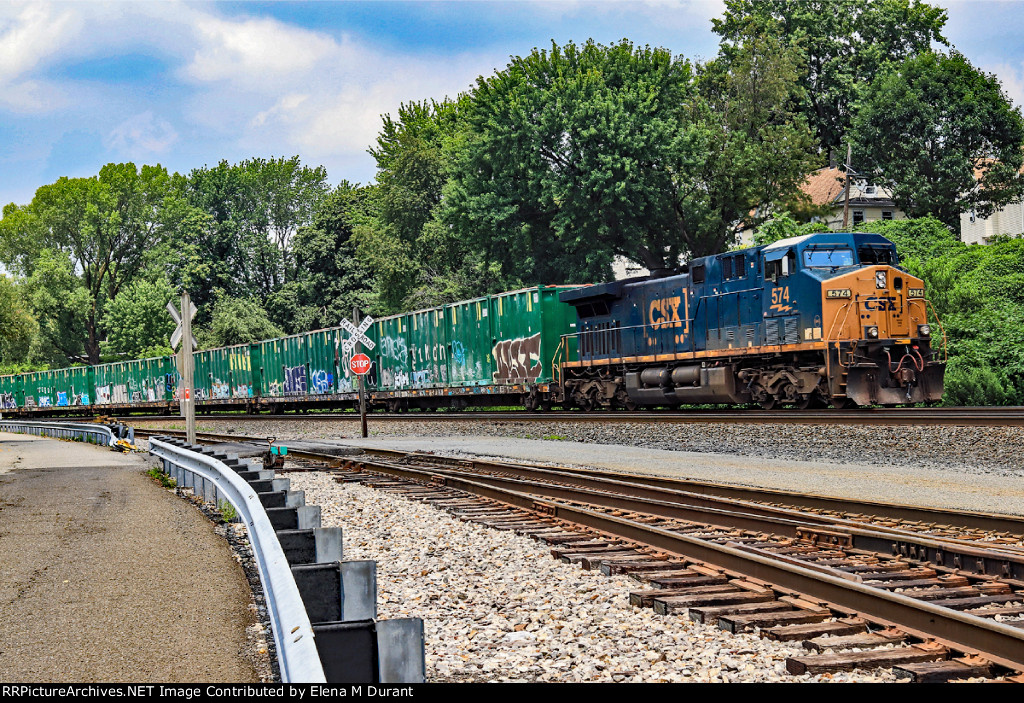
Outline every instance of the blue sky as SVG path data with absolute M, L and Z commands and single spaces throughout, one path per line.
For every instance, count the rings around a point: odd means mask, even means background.
M 607 44 L 626 38 L 696 59 L 713 57 L 718 43 L 709 21 L 723 12 L 720 0 L 437 2 L 63 2 L 0 2 L 0 203 L 28 203 L 36 188 L 64 176 L 90 176 L 107 162 L 159 163 L 179 173 L 226 159 L 299 155 L 305 164 L 326 166 L 331 181 L 369 182 L 374 176 L 373 160 L 366 152 L 379 129 L 381 113 L 394 113 L 401 102 L 454 95 L 469 88 L 477 77 L 504 68 L 510 56 L 528 54 L 532 48 L 592 39 Z M 977 67 L 997 74 L 1015 105 L 1024 101 L 1024 2 L 962 0 L 932 3 L 948 8 L 947 38 Z

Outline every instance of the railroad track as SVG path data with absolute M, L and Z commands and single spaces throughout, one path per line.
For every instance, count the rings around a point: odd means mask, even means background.
M 742 424 L 746 423 L 781 424 L 903 425 L 1016 426 L 1024 426 L 1024 407 L 887 408 L 795 410 L 767 411 L 759 409 L 733 409 L 678 411 L 615 411 L 593 412 L 565 411 L 532 413 L 524 411 L 457 411 L 389 413 L 370 413 L 372 422 L 455 422 L 486 421 L 550 422 L 565 421 L 604 423 L 632 422 L 705 423 Z M 307 421 L 316 420 L 339 421 L 358 421 L 358 414 L 350 412 L 344 413 L 295 412 L 275 415 L 231 413 L 200 414 L 200 419 L 250 421 Z M 123 416 L 123 421 L 169 421 L 168 416 Z
M 809 653 L 786 663 L 791 673 L 817 673 L 862 667 L 897 666 L 920 681 L 1019 675 L 1024 669 L 1024 518 L 857 502 L 673 480 L 500 462 L 455 460 L 429 455 L 376 451 L 371 458 L 355 460 L 292 452 L 293 457 L 334 464 L 340 481 L 359 481 L 444 508 L 463 518 L 496 528 L 525 533 L 550 543 L 555 557 L 608 573 L 628 573 L 646 586 L 630 594 L 631 603 L 666 614 L 687 612 L 691 618 L 737 632 L 757 627 L 765 637 L 803 641 Z

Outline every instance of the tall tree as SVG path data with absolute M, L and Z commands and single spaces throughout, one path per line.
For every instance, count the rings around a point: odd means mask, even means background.
M 1019 174 L 1024 163 L 1024 120 L 1019 109 L 1012 106 L 995 76 L 977 71 L 960 53 L 938 54 L 930 52 L 886 68 L 869 87 L 854 123 L 856 160 L 860 170 L 873 174 L 873 180 L 892 189 L 895 203 L 913 217 L 931 214 L 959 233 L 960 213 L 972 209 L 982 216 L 1024 195 L 1024 181 Z
M 370 152 L 377 161 L 376 185 L 371 192 L 369 217 L 361 218 L 355 232 L 360 255 L 373 268 L 378 311 L 389 312 L 452 301 L 456 291 L 470 295 L 486 291 L 487 281 L 475 275 L 477 286 L 465 291 L 452 284 L 471 259 L 463 243 L 437 222 L 444 186 L 453 171 L 454 153 L 464 128 L 464 115 L 469 101 L 466 95 L 455 100 L 412 102 L 401 105 L 396 117 L 385 115 L 382 130 Z
M 947 18 L 945 10 L 918 0 L 759 0 L 726 0 L 723 16 L 712 20 L 714 31 L 722 37 L 723 50 L 728 51 L 730 46 L 742 43 L 753 27 L 763 34 L 778 34 L 789 45 L 797 48 L 805 54 L 802 82 L 806 89 L 800 102 L 803 113 L 814 130 L 821 146 L 833 156 L 842 151 L 842 141 L 848 131 L 858 91 L 867 85 L 886 62 L 903 60 L 930 49 L 932 43 L 948 44 L 941 33 Z
M 141 278 L 127 286 L 117 298 L 107 303 L 103 320 L 106 338 L 100 345 L 104 355 L 133 359 L 173 354 L 169 339 L 176 325 L 166 311 L 166 304 L 176 298 L 175 290 L 162 278 L 152 282 Z
M 513 59 L 507 69 L 477 83 L 469 118 L 470 128 L 457 169 L 445 191 L 445 218 L 456 233 L 526 283 L 580 282 L 608 278 L 613 257 L 619 254 L 653 269 L 675 266 L 683 255 L 698 256 L 723 249 L 758 208 L 767 209 L 796 188 L 814 154 L 808 127 L 786 107 L 795 86 L 794 53 L 769 38 L 751 38 L 730 58 L 698 68 L 662 49 L 635 49 L 627 40 L 609 48 L 590 42 L 580 48 L 573 44 Z
M 180 196 L 168 216 L 173 217 L 176 232 L 175 249 L 185 254 L 185 260 L 170 279 L 187 278 L 200 286 L 189 290 L 203 310 L 213 303 L 213 291 L 218 288 L 230 297 L 253 298 L 262 301 L 295 275 L 291 239 L 300 227 L 308 225 L 328 190 L 325 168 L 302 166 L 297 156 L 286 159 L 250 159 L 234 165 L 222 160 L 217 166 L 194 169 L 188 176 L 175 179 Z
M 25 287 L 4 274 L 0 274 L 0 373 L 11 373 L 32 361 L 33 353 L 38 344 L 39 324 L 32 312 L 30 304 L 25 293 Z
M 310 225 L 299 229 L 293 240 L 296 278 L 274 293 L 267 304 L 273 319 L 292 333 L 333 326 L 350 317 L 354 305 L 366 310 L 372 307 L 372 282 L 367 263 L 358 256 L 353 236 L 354 229 L 366 216 L 371 190 L 343 182 L 324 200 Z
M 0 223 L 0 250 L 8 267 L 30 277 L 45 251 L 64 254 L 69 259 L 73 272 L 89 296 L 89 308 L 85 315 L 86 341 L 85 350 L 89 363 L 98 363 L 100 356 L 100 318 L 105 301 L 113 299 L 138 273 L 162 235 L 159 212 L 169 187 L 169 176 L 161 166 L 144 166 L 138 170 L 133 163 L 105 165 L 96 177 L 75 179 L 61 178 L 55 183 L 38 189 L 31 203 L 22 207 L 10 204 L 4 208 L 4 216 Z

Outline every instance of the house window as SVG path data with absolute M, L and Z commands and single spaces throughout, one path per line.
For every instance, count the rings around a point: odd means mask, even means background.
M 876 186 L 872 185 L 867 185 L 864 189 L 864 193 L 867 194 L 875 194 L 876 190 Z
M 893 212 L 891 211 L 882 211 L 881 214 L 881 219 L 884 221 L 889 220 L 893 220 Z
M 853 215 L 852 220 L 854 226 L 864 223 L 865 219 L 864 211 L 854 210 L 852 214 Z

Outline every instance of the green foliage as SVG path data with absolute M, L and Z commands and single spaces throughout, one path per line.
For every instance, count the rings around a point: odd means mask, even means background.
M 168 271 L 168 280 L 179 281 L 189 292 L 200 311 L 200 322 L 207 322 L 217 289 L 234 298 L 251 298 L 264 301 L 276 290 L 295 278 L 296 266 L 291 254 L 291 239 L 301 227 L 309 225 L 328 190 L 325 168 L 303 166 L 296 155 L 288 159 L 250 159 L 234 165 L 222 160 L 217 166 L 194 169 L 188 176 L 175 178 L 175 198 L 168 204 L 166 216 L 174 231 L 173 246 L 177 258 Z
M 377 185 L 372 189 L 368 207 L 353 229 L 360 257 L 373 273 L 377 313 L 389 313 L 449 302 L 488 291 L 491 282 L 466 244 L 438 219 L 443 188 L 452 173 L 455 156 L 464 138 L 464 117 L 469 101 L 466 95 L 454 100 L 414 102 L 401 105 L 396 119 L 387 114 L 375 149 L 369 150 L 377 162 Z
M 218 504 L 218 509 L 224 521 L 231 522 L 235 520 L 238 515 L 237 511 L 231 503 L 225 500 L 221 500 Z
M 891 189 L 896 204 L 912 217 L 931 214 L 959 233 L 960 213 L 972 209 L 984 218 L 1001 206 L 1024 196 L 1024 181 L 1018 174 L 1024 164 L 1024 119 L 1003 93 L 996 77 L 976 70 L 960 53 L 952 52 L 948 55 L 927 53 L 884 69 L 866 92 L 854 123 L 854 150 L 860 170 L 878 175 L 873 180 Z
M 782 212 L 761 224 L 755 231 L 753 237 L 753 246 L 767 245 L 785 238 L 830 231 L 825 223 L 818 222 L 802 223 L 793 218 L 789 212 Z
M 344 180 L 323 202 L 309 226 L 299 229 L 293 240 L 293 257 L 296 264 L 296 279 L 275 291 L 269 298 L 267 305 L 273 319 L 292 333 L 333 326 L 350 317 L 354 306 L 366 310 L 372 307 L 371 278 L 367 265 L 357 254 L 353 233 L 357 224 L 365 220 L 371 190 L 351 185 Z
M 164 236 L 159 221 L 160 207 L 170 188 L 170 178 L 161 166 L 143 166 L 140 170 L 133 164 L 106 164 L 94 178 L 62 178 L 53 184 L 39 188 L 30 204 L 22 207 L 10 204 L 4 208 L 4 216 L 0 223 L 0 256 L 9 269 L 35 280 L 35 291 L 50 287 L 45 278 L 37 275 L 37 269 L 69 261 L 70 269 L 61 270 L 62 287 L 47 294 L 59 298 L 72 289 L 84 289 L 89 306 L 82 310 L 79 298 L 62 305 L 64 313 L 74 313 L 73 328 L 85 326 L 85 354 L 91 363 L 98 363 L 100 351 L 100 316 L 106 301 L 115 299 L 122 288 L 137 276 L 150 252 Z M 58 349 L 70 355 L 76 352 L 60 341 L 52 328 L 49 335 Z M 66 285 L 69 272 L 78 285 Z
M 75 272 L 71 257 L 65 252 L 42 249 L 35 255 L 31 273 L 24 281 L 24 289 L 39 325 L 40 357 L 52 367 L 64 367 L 69 362 L 87 362 L 90 358 L 86 349 L 86 342 L 89 337 L 89 316 L 92 309 L 93 301 L 89 291 Z
M 697 256 L 721 250 L 747 224 L 756 208 L 768 209 L 795 193 L 814 155 L 808 127 L 784 107 L 796 89 L 795 55 L 770 37 L 750 36 L 729 56 L 699 68 L 663 49 L 636 48 L 626 40 L 613 46 L 571 44 L 514 58 L 505 70 L 477 82 L 467 116 L 468 130 L 458 151 L 456 169 L 445 188 L 443 222 L 487 262 L 497 263 L 503 282 L 562 283 L 608 279 L 613 258 L 619 254 L 653 269 L 676 265 L 684 255 Z
M 175 292 L 163 278 L 153 283 L 140 279 L 131 284 L 115 299 L 107 303 L 103 320 L 103 324 L 107 337 L 101 344 L 102 354 L 117 358 L 144 358 L 171 354 L 168 340 L 176 325 L 167 312 L 165 305 L 175 297 Z
M 948 44 L 941 32 L 947 19 L 945 10 L 917 0 L 800 0 L 726 0 L 726 9 L 721 18 L 712 19 L 714 31 L 722 37 L 724 51 L 741 42 L 743 36 L 751 31 L 780 36 L 787 45 L 800 51 L 803 56 L 800 82 L 806 89 L 797 102 L 801 111 L 812 127 L 822 148 L 833 154 L 841 152 L 841 143 L 848 131 L 858 94 L 888 61 L 900 61 L 928 50 L 933 42 Z
M 176 486 L 176 481 L 158 468 L 154 467 L 147 471 L 146 474 L 158 482 L 164 487 L 170 489 L 174 489 Z
M 12 371 L 2 371 L 29 365 L 38 350 L 39 340 L 39 324 L 31 309 L 24 285 L 20 285 L 5 275 L 0 274 L 0 371 L 8 374 Z
M 201 348 L 215 348 L 253 342 L 285 336 L 284 332 L 271 322 L 264 308 L 256 300 L 232 298 L 221 294 L 212 308 L 211 321 L 208 328 L 195 328 L 197 332 L 196 336 Z

